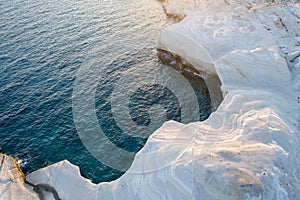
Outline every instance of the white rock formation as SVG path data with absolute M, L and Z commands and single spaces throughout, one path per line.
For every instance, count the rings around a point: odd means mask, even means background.
M 24 179 L 25 177 L 21 170 L 19 169 L 15 160 L 15 159 L 9 156 L 0 153 L 0 200 L 20 199 L 25 200 L 30 200 L 39 199 L 37 194 L 33 192 L 32 188 L 24 183 Z
M 129 171 L 116 181 L 96 185 L 81 177 L 78 168 L 67 161 L 63 161 L 28 175 L 27 180 L 33 184 L 47 184 L 55 188 L 61 199 L 171 199 L 240 199 L 295 200 L 300 199 L 300 73 L 299 3 L 292 6 L 280 4 L 261 6 L 263 4 L 243 4 L 238 1 L 192 1 L 198 3 L 196 11 L 191 11 L 191 5 L 185 5 L 184 14 L 188 14 L 184 20 L 162 31 L 159 47 L 181 56 L 207 75 L 218 75 L 221 81 L 224 100 L 216 111 L 205 122 L 197 122 L 186 125 L 172 121 L 166 123 L 150 137 L 146 145 L 137 155 Z M 169 12 L 181 10 L 169 1 L 164 3 Z M 142 166 L 134 163 L 145 163 Z

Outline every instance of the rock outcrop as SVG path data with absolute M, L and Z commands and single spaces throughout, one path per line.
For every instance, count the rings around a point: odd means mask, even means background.
M 208 77 L 217 75 L 221 81 L 224 100 L 206 121 L 191 123 L 187 125 L 172 121 L 166 123 L 150 136 L 145 146 L 136 156 L 131 168 L 120 179 L 107 183 L 94 184 L 80 176 L 79 168 L 66 161 L 61 162 L 36 171 L 27 176 L 27 180 L 34 185 L 44 184 L 55 188 L 60 199 L 117 199 L 219 199 L 234 200 L 238 199 L 293 200 L 300 200 L 300 73 L 299 4 L 287 5 L 281 0 L 278 4 L 266 1 L 260 5 L 258 0 L 251 4 L 247 1 L 204 1 L 189 1 L 198 4 L 195 10 L 191 11 L 191 5 L 184 6 L 189 11 L 182 13 L 188 16 L 179 23 L 165 29 L 161 33 L 159 48 L 180 56 Z M 177 4 L 169 4 L 164 2 L 167 11 L 172 14 L 172 6 Z M 210 89 L 210 94 L 214 92 L 212 84 L 207 84 Z
M 0 199 L 2 200 L 19 199 L 26 200 L 30 200 L 39 199 L 38 195 L 33 191 L 32 187 L 28 185 L 24 182 L 25 176 L 20 169 L 15 159 L 9 156 L 4 154 L 0 154 Z

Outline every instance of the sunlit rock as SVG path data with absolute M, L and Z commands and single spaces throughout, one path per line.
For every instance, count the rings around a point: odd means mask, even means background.
M 186 125 L 173 121 L 167 122 L 150 136 L 145 146 L 136 156 L 131 168 L 120 179 L 107 183 L 94 184 L 80 176 L 78 168 L 67 161 L 63 161 L 32 173 L 26 179 L 34 185 L 46 184 L 54 188 L 61 199 L 203 199 L 249 199 L 280 200 L 285 199 L 296 200 L 300 199 L 300 114 L 300 96 L 299 19 L 299 4 L 289 5 L 284 1 L 225 1 L 189 1 L 183 8 L 177 7 L 173 9 L 188 16 L 180 22 L 162 30 L 159 48 L 183 58 L 208 77 L 217 75 L 221 81 L 224 100 L 206 121 L 191 123 Z M 164 1 L 164 5 L 170 14 L 177 1 Z M 214 92 L 213 86 L 207 83 L 210 93 Z
M 24 179 L 25 177 L 21 170 L 19 168 L 17 164 L 15 159 L 9 156 L 2 154 L 0 154 L 0 199 L 3 200 L 15 199 L 30 200 L 39 199 L 37 194 L 33 192 L 32 187 L 24 183 Z

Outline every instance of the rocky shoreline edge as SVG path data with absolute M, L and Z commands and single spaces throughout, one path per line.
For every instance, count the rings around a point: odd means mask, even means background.
M 37 185 L 41 184 L 52 185 L 62 199 L 198 199 L 300 199 L 299 125 L 300 121 L 299 111 L 300 71 L 299 58 L 300 54 L 299 45 L 299 36 L 295 36 L 299 31 L 299 10 L 292 7 L 276 6 L 251 10 L 234 10 L 230 8 L 217 15 L 207 10 L 206 15 L 199 15 L 191 16 L 180 23 L 164 30 L 162 34 L 161 42 L 164 49 L 183 57 L 195 66 L 210 66 L 206 70 L 213 74 L 217 73 L 222 81 L 222 89 L 225 98 L 214 114 L 205 122 L 198 122 L 185 125 L 175 122 L 167 122 L 150 137 L 146 145 L 137 155 L 131 169 L 118 180 L 107 183 L 94 184 L 80 176 L 79 169 L 66 160 L 36 171 L 27 176 L 27 180 Z M 134 174 L 130 172 L 143 167 L 137 164 L 145 162 L 145 166 L 151 162 L 166 166 L 162 169 L 142 174 Z M 217 45 L 219 51 L 216 55 L 214 49 L 209 49 L 212 61 L 205 56 L 204 51 L 212 43 Z M 142 160 L 146 154 L 157 152 L 157 160 Z M 175 39 L 181 39 L 185 42 L 185 46 L 173 45 Z M 193 52 L 202 52 L 203 58 L 199 61 Z M 200 61 L 207 61 L 210 65 L 201 65 Z M 205 40 L 206 36 L 219 42 Z M 24 193 L 29 190 L 22 183 L 20 188 L 25 187 Z M 295 12 L 295 16 L 287 16 L 289 12 Z M 227 7 L 221 5 L 220 10 Z
M 26 180 L 26 177 L 19 165 L 17 159 L 9 155 L 0 152 L 0 199 L 13 199 L 32 200 L 36 199 L 45 200 L 47 199 L 60 200 L 58 194 L 54 188 L 46 184 L 41 184 L 35 185 Z

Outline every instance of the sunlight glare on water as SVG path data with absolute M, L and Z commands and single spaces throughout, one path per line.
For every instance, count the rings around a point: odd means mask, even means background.
M 34 1 L 17 0 L 0 2 L 0 66 L 0 146 L 5 153 L 17 157 L 21 160 L 23 170 L 28 173 L 56 162 L 67 159 L 72 163 L 79 166 L 82 174 L 94 182 L 109 181 L 118 178 L 123 172 L 111 168 L 100 162 L 84 146 L 78 135 L 73 117 L 72 102 L 73 88 L 79 72 L 86 73 L 84 69 L 88 63 L 93 65 L 94 72 L 88 78 L 96 87 L 94 98 L 98 124 L 112 143 L 130 152 L 136 152 L 145 144 L 146 138 L 127 137 L 122 131 L 114 119 L 111 109 L 110 96 L 118 85 L 120 77 L 127 76 L 130 68 L 140 68 L 140 80 L 150 67 L 154 68 L 160 66 L 155 50 L 161 29 L 173 23 L 172 19 L 167 19 L 160 4 L 154 0 L 87 0 L 83 1 L 67 0 Z M 147 110 L 156 102 L 162 101 L 158 97 L 167 99 L 164 107 L 167 111 L 167 117 L 180 121 L 180 104 L 172 92 L 157 85 L 141 85 L 137 92 L 131 91 L 131 101 L 129 108 L 134 124 L 146 126 L 152 122 Z M 198 98 L 202 98 L 204 105 L 208 102 L 201 94 L 196 94 Z

